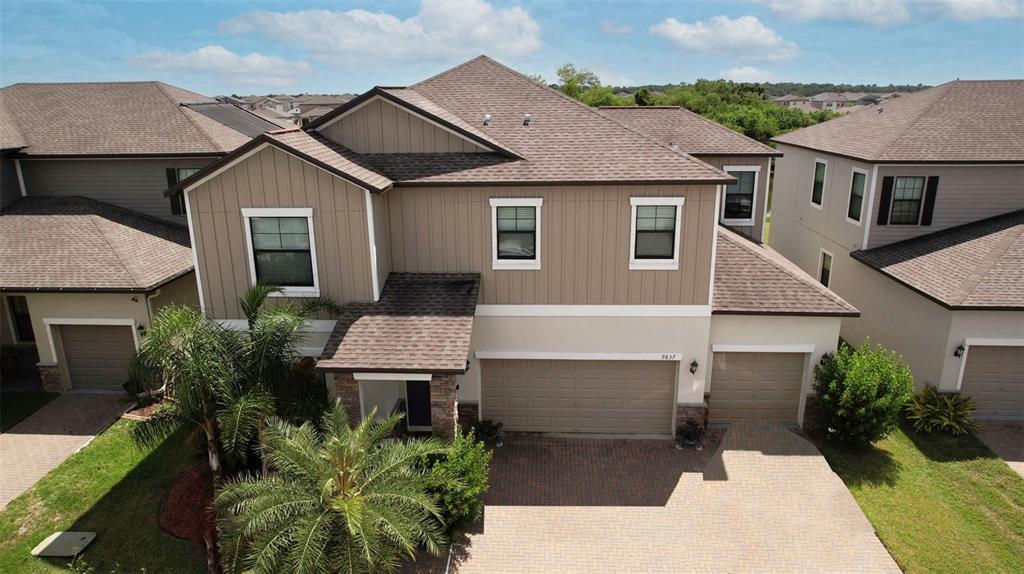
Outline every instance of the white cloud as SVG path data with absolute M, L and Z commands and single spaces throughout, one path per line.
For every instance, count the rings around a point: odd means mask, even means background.
M 776 61 L 792 59 L 799 54 L 799 49 L 794 42 L 784 40 L 773 30 L 763 25 L 758 18 L 748 15 L 732 19 L 726 16 L 714 16 L 707 20 L 690 23 L 680 22 L 674 18 L 669 18 L 649 29 L 651 33 L 669 40 L 686 51 L 711 54 L 716 53 L 731 55 L 746 60 Z
M 616 22 L 616 21 L 604 19 L 600 21 L 600 26 L 603 31 L 611 35 L 625 35 L 633 32 L 633 26 L 629 24 Z
M 779 77 L 774 73 L 751 66 L 743 66 L 724 70 L 719 73 L 720 78 L 737 82 L 754 82 L 758 83 L 767 82 L 775 82 L 779 81 Z
M 139 66 L 155 70 L 180 70 L 211 75 L 226 83 L 245 85 L 255 85 L 273 87 L 283 87 L 293 84 L 299 78 L 310 73 L 312 69 L 309 63 L 255 53 L 240 55 L 219 45 L 209 45 L 189 52 L 175 51 L 157 51 L 140 54 L 129 58 L 130 62 Z
M 441 60 L 467 57 L 485 53 L 509 56 L 526 55 L 542 47 L 539 24 L 522 7 L 496 8 L 486 0 L 424 0 L 415 16 L 403 20 L 391 14 L 357 9 L 347 11 L 309 10 L 290 12 L 252 11 L 220 23 L 221 31 L 233 34 L 259 33 L 283 43 L 301 46 L 308 53 L 321 60 L 340 65 L 353 66 L 376 65 L 384 61 L 399 61 L 413 59 Z
M 756 0 L 777 14 L 800 21 L 827 20 L 855 21 L 873 25 L 889 25 L 904 22 L 913 18 L 932 17 L 969 21 L 988 19 L 1019 18 L 1024 17 L 1024 0 Z
M 886 25 L 904 21 L 910 18 L 906 0 L 759 0 L 775 13 L 800 21 L 827 20 L 845 20 L 856 21 L 874 25 Z

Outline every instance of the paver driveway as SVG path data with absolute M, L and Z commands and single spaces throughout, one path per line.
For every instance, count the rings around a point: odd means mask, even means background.
M 981 421 L 982 429 L 976 434 L 999 456 L 1005 460 L 1008 465 L 1022 476 L 1024 476 L 1024 421 Z
M 128 395 L 121 393 L 89 393 L 72 391 L 55 399 L 10 429 L 0 435 L 0 510 L 84 445 L 119 415 L 131 403 Z
M 708 449 L 702 454 L 675 450 L 669 441 L 586 439 L 513 438 L 495 454 L 484 522 L 454 553 L 450 572 L 489 572 L 900 572 L 849 492 L 813 445 L 778 425 L 736 423 L 726 433 L 717 452 Z

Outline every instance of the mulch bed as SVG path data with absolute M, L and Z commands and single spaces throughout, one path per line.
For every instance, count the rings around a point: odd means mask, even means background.
M 159 402 L 139 402 L 133 409 L 121 414 L 122 418 L 137 421 L 144 421 L 149 419 L 155 411 L 162 403 L 158 401 Z
M 200 541 L 204 540 L 204 532 L 212 532 L 214 525 L 214 514 L 211 508 L 213 500 L 213 478 L 208 465 L 204 462 L 191 467 L 173 486 L 162 502 L 158 518 L 158 523 L 161 529 L 175 537 L 188 540 Z

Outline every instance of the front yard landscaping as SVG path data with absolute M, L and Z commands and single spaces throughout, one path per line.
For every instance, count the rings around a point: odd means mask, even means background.
M 32 557 L 29 552 L 43 538 L 57 530 L 95 531 L 96 540 L 81 556 L 78 566 L 85 562 L 99 574 L 114 572 L 180 573 L 206 571 L 202 544 L 174 538 L 160 529 L 157 522 L 161 501 L 176 480 L 191 466 L 203 460 L 200 446 L 189 440 L 187 431 L 176 432 L 154 449 L 142 452 L 132 444 L 127 432 L 133 422 L 123 420 L 116 423 L 87 446 L 50 473 L 0 513 L 0 572 L 66 572 L 69 559 L 48 560 Z
M 883 543 L 905 572 L 1024 572 L 1024 480 L 973 435 L 954 436 L 944 433 L 920 434 L 903 424 L 884 439 L 865 449 L 851 448 L 827 441 L 821 449 L 832 468 L 844 481 L 874 527 Z
M 5 432 L 37 410 L 58 396 L 58 395 L 41 391 L 22 391 L 6 391 L 0 392 L 0 432 Z

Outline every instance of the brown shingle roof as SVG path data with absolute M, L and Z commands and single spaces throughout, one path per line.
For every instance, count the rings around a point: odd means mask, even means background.
M 390 273 L 378 303 L 350 303 L 346 305 L 317 365 L 320 369 L 338 371 L 445 373 L 465 373 L 479 285 L 479 274 L 428 274 Z
M 715 266 L 713 313 L 720 314 L 812 315 L 859 316 L 859 311 L 770 247 L 752 242 L 723 227 L 719 226 Z
M 954 309 L 1024 309 L 1024 209 L 999 216 L 864 251 L 855 251 L 851 255 L 858 260 L 946 307 Z
M 834 119 L 775 137 L 773 141 L 874 162 L 894 162 L 1001 163 L 1024 162 L 1024 84 L 1024 80 L 982 81 L 962 81 L 958 80 L 898 98 Z
M 15 202 L 0 215 L 0 278 L 0 287 L 7 290 L 128 291 L 149 291 L 191 270 L 193 263 L 187 228 L 99 201 L 78 197 L 28 197 Z
M 18 126 L 16 119 L 9 111 L 6 107 L 4 93 L 0 89 L 0 150 L 16 149 L 24 147 L 28 145 Z
M 20 153 L 31 156 L 147 155 L 223 154 L 248 141 L 248 137 L 182 105 L 192 103 L 211 103 L 216 101 L 211 98 L 159 82 L 121 82 L 117 83 L 43 83 L 15 84 L 1 89 L 3 106 L 15 119 L 27 146 Z M 5 123 L 0 114 L 0 127 Z
M 677 145 L 679 150 L 692 155 L 781 155 L 778 151 L 770 147 L 693 112 L 677 106 L 607 106 L 599 108 L 604 115 L 652 138 L 668 146 Z

